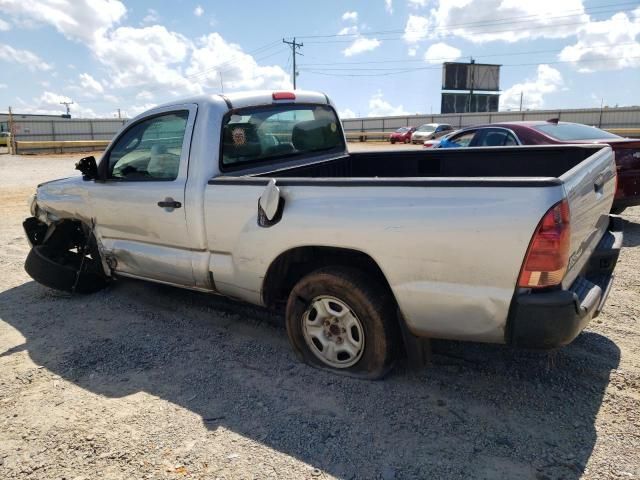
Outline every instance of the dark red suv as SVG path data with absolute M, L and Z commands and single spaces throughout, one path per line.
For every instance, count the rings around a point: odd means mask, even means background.
M 440 143 L 437 148 L 481 147 L 488 146 L 596 143 L 606 143 L 611 146 L 615 154 L 618 177 L 618 185 L 612 210 L 615 213 L 621 213 L 626 207 L 640 205 L 640 139 L 632 139 L 624 138 L 598 128 L 576 123 L 562 122 L 553 119 L 546 121 L 528 121 L 490 124 L 464 128 Z

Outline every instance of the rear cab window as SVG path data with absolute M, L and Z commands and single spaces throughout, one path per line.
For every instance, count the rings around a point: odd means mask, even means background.
M 533 128 L 553 138 L 564 141 L 581 140 L 591 140 L 612 139 L 621 138 L 619 136 L 595 127 L 580 124 L 566 123 L 547 123 L 549 124 L 535 125 Z
M 230 169 L 258 163 L 266 163 L 277 159 L 323 153 L 343 153 L 346 149 L 340 124 L 335 112 L 330 106 L 320 105 L 286 104 L 244 108 L 228 112 L 223 121 L 221 151 L 221 170 Z

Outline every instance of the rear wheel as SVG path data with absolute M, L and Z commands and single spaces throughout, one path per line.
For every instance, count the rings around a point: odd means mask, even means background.
M 315 271 L 303 278 L 293 289 L 288 300 L 286 314 L 287 332 L 293 348 L 302 360 L 314 366 L 357 377 L 375 379 L 383 377 L 391 368 L 400 340 L 395 304 L 391 295 L 383 286 L 358 270 L 340 267 L 330 267 Z
M 395 144 L 396 142 L 396 140 L 394 139 L 392 139 L 390 140 L 391 144 Z

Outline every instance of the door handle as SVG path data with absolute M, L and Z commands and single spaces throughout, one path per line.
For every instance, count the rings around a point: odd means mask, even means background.
M 181 202 L 176 201 L 169 197 L 164 199 L 166 200 L 160 201 L 156 204 L 162 208 L 170 209 L 181 208 L 182 206 Z
M 596 179 L 594 182 L 594 189 L 596 193 L 600 193 L 601 192 L 605 182 L 604 174 L 600 174 Z

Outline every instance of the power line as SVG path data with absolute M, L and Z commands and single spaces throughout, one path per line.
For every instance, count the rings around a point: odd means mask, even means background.
M 319 66 L 359 65 L 376 64 L 401 63 L 417 62 L 422 63 L 426 61 L 422 58 L 417 59 L 411 59 L 393 60 L 389 59 L 381 60 L 349 62 L 306 63 L 298 66 L 300 67 Z M 559 53 L 564 49 L 552 49 L 550 50 L 542 50 L 515 52 L 491 54 L 479 55 L 470 55 L 476 58 L 485 58 L 509 56 L 532 55 L 547 53 Z M 637 42 L 631 42 L 605 46 L 585 47 L 574 47 L 577 49 L 586 51 L 605 48 L 614 48 L 624 46 L 635 45 Z M 446 61 L 451 59 L 451 57 L 442 57 L 438 58 L 432 58 L 433 61 Z M 347 70 L 340 68 L 333 68 L 336 70 Z M 372 68 L 370 70 L 379 70 Z
M 443 67 L 440 64 L 439 66 L 423 67 L 409 68 L 383 73 L 359 74 L 350 74 L 328 73 L 325 71 L 328 69 L 323 69 L 322 71 L 310 69 L 303 70 L 308 73 L 312 73 L 326 76 L 345 77 L 363 77 L 388 76 L 401 74 L 418 71 L 431 70 L 439 70 Z M 603 59 L 583 59 L 585 60 L 554 61 L 535 63 L 503 64 L 502 67 L 538 66 L 543 65 L 549 65 L 571 63 L 603 62 Z M 626 56 L 622 57 L 611 57 L 606 60 L 634 59 L 639 59 L 640 56 L 635 56 L 629 57 Z
M 562 10 L 559 12 L 577 12 L 572 14 L 562 15 L 535 14 L 520 16 L 505 17 L 488 21 L 480 21 L 451 24 L 445 27 L 437 27 L 431 30 L 450 30 L 460 27 L 487 26 L 514 23 L 530 22 L 532 19 L 539 18 L 550 19 L 571 17 L 589 13 L 600 14 L 618 11 L 619 7 L 625 6 L 629 6 L 633 7 L 637 6 L 637 1 L 631 1 L 627 2 L 621 2 L 596 6 L 583 9 Z M 299 35 L 296 37 L 305 39 L 314 38 L 354 37 L 362 34 L 360 33 L 345 33 L 314 35 Z M 367 35 L 379 35 L 401 33 L 413 33 L 422 32 L 424 29 L 395 29 L 393 30 L 387 30 L 366 32 Z M 605 8 L 603 11 L 593 11 Z
M 544 30 L 552 28 L 564 27 L 580 25 L 584 25 L 586 22 L 573 22 L 569 23 L 544 25 L 539 25 L 535 27 L 535 31 Z M 340 44 L 353 43 L 353 38 L 348 40 L 338 40 L 316 41 L 307 41 L 309 45 Z M 476 35 L 487 35 L 492 34 L 513 32 L 515 28 L 509 28 L 507 29 L 470 32 Z M 437 38 L 443 38 L 455 36 L 459 37 L 460 35 L 454 31 L 457 29 L 450 29 L 450 32 L 440 33 Z M 392 36 L 379 38 L 380 41 L 387 41 L 404 40 L 404 35 L 399 36 Z M 375 33 L 366 33 L 369 35 L 373 35 Z M 630 13 L 628 12 L 619 12 L 622 13 Z

